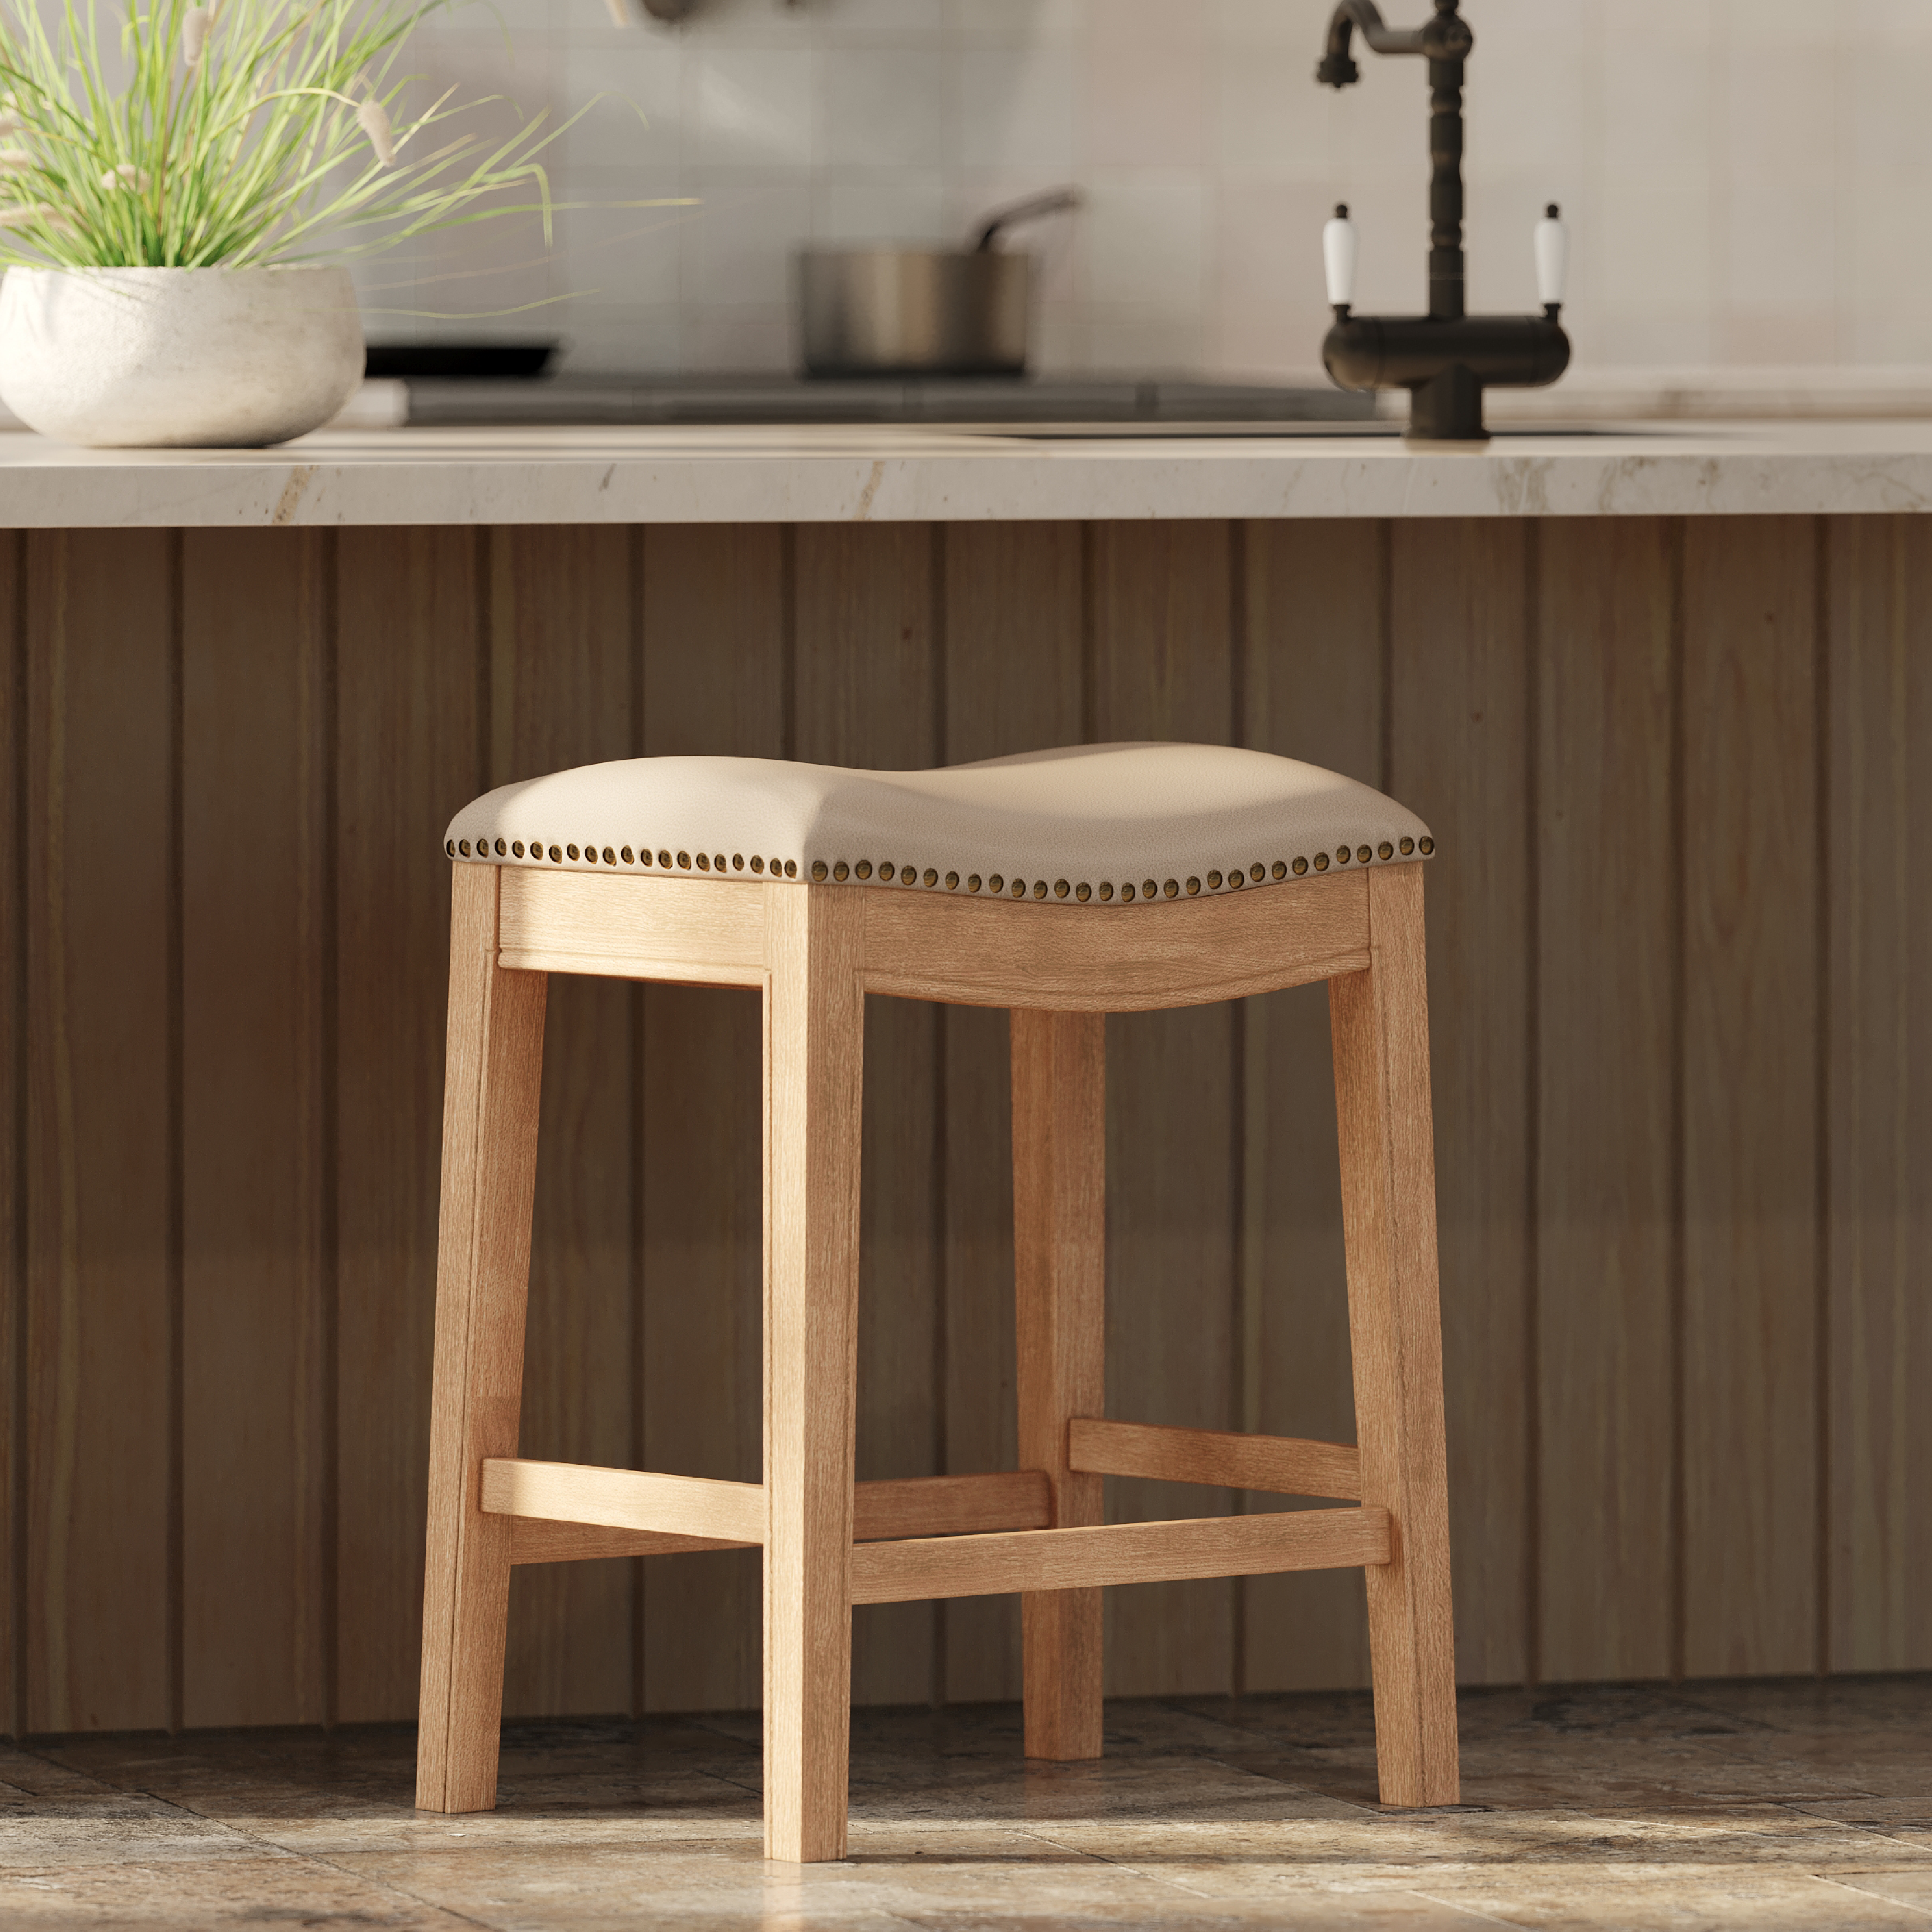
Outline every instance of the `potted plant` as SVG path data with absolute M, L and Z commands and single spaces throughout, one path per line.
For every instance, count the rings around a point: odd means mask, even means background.
M 397 64 L 410 34 L 430 6 L 376 0 L 130 0 L 108 26 L 91 0 L 64 0 L 51 26 L 31 0 L 0 18 L 0 398 L 32 428 L 69 442 L 113 446 L 260 446 L 302 434 L 333 416 L 362 377 L 364 345 L 346 258 L 442 226 L 515 213 L 540 213 L 548 240 L 552 206 L 539 152 L 564 130 L 524 121 L 506 139 L 451 125 L 483 103 L 452 106 L 448 92 L 412 116 Z

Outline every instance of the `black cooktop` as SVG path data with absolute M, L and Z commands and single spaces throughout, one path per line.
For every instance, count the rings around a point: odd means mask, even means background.
M 567 375 L 532 380 L 414 376 L 407 379 L 411 425 L 617 424 L 950 424 L 1368 422 L 1376 417 L 1375 398 L 1327 388 L 1216 382 L 1168 376 L 964 379 L 832 380 L 772 375 L 680 376 Z

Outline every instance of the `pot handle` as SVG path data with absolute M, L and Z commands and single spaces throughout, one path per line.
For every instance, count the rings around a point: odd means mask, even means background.
M 1084 200 L 1078 190 L 1070 187 L 1041 193 L 1009 205 L 988 214 L 976 226 L 974 247 L 977 252 L 990 251 L 1001 230 L 1019 223 L 1078 208 Z

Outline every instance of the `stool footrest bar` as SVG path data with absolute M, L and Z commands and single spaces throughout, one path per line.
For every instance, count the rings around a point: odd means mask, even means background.
M 850 1563 L 854 1603 L 923 1600 L 970 1595 L 1078 1588 L 1116 1584 L 1384 1564 L 1390 1559 L 1390 1526 L 1388 1511 L 1378 1507 L 1061 1528 L 870 1544 L 854 1549 Z
M 762 1545 L 767 1534 L 768 1508 L 764 1486 L 660 1474 L 517 1459 L 491 1459 L 482 1463 L 481 1508 L 484 1513 Z
M 1082 1418 L 1069 1422 L 1069 1465 L 1075 1471 L 1108 1475 L 1131 1476 L 1328 1499 L 1360 1501 L 1362 1494 L 1359 1450 L 1354 1444 L 1135 1424 Z
M 763 1538 L 673 1532 L 588 1517 L 560 1520 L 532 1515 L 522 1504 L 527 1499 L 553 1507 L 548 1499 L 567 1490 L 572 1506 L 602 1510 L 614 1505 L 631 1519 L 642 1510 L 661 1510 L 668 1499 L 682 1510 L 716 1500 L 680 1490 L 630 1491 L 599 1482 L 560 1484 L 553 1475 L 530 1473 L 574 1469 L 574 1466 L 500 1462 L 485 1466 L 483 1508 L 487 1513 L 514 1514 L 512 1562 L 520 1564 L 683 1553 L 757 1545 Z M 883 1480 L 858 1484 L 854 1494 L 854 1536 L 856 1541 L 1044 1528 L 1052 1520 L 1049 1486 L 1042 1472 L 1022 1471 Z M 590 1478 L 638 1478 L 639 1472 L 586 1469 L 578 1472 Z M 704 1489 L 763 1493 L 756 1486 L 712 1483 Z M 695 1479 L 643 1476 L 652 1486 L 686 1484 Z M 740 1507 L 736 1496 L 724 1499 L 728 1510 Z

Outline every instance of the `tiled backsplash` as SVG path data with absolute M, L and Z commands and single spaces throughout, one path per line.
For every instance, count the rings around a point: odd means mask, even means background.
M 562 116 L 604 96 L 554 149 L 553 194 L 598 206 L 561 214 L 548 254 L 533 220 L 470 229 L 416 256 L 376 257 L 361 274 L 374 333 L 559 334 L 577 368 L 773 370 L 792 362 L 788 256 L 801 240 L 952 240 L 1000 200 L 1070 181 L 1085 190 L 1086 208 L 1033 232 L 1048 261 L 1039 361 L 1058 370 L 1133 368 L 1264 375 L 1310 370 L 1324 324 L 1318 230 L 1334 200 L 1350 200 L 1362 230 L 1360 307 L 1418 307 L 1426 243 L 1426 81 L 1420 62 L 1362 56 L 1363 84 L 1336 95 L 1313 82 L 1329 0 L 700 0 L 686 23 L 611 25 L 602 0 L 503 0 L 442 16 L 421 35 L 412 68 Z M 1532 305 L 1531 226 L 1545 200 L 1561 200 L 1573 226 L 1570 322 L 1580 364 L 1932 363 L 1932 273 L 1923 238 L 1932 167 L 1916 128 L 1932 91 L 1932 0 L 1466 0 L 1477 38 L 1467 100 L 1471 302 L 1478 308 Z M 1393 22 L 1419 23 L 1428 0 L 1390 0 Z M 617 202 L 693 196 L 692 206 L 627 209 Z

